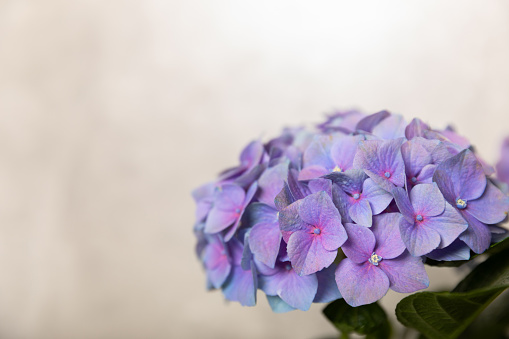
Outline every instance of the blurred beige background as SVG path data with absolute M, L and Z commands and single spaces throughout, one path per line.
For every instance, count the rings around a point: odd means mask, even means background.
M 335 330 L 320 314 L 322 306 L 281 315 L 272 315 L 262 294 L 255 309 L 225 303 L 220 292 L 205 292 L 205 276 L 194 253 L 192 188 L 212 179 L 222 169 L 236 164 L 239 152 L 250 139 L 275 136 L 283 126 L 320 121 L 330 109 L 357 107 L 371 113 L 386 108 L 410 118 L 418 116 L 438 128 L 452 122 L 462 134 L 467 135 L 489 162 L 497 160 L 499 143 L 509 130 L 509 1 L 291 1 L 141 1 L 49 0 L 45 1 L 5 0 L 0 2 L 0 338 L 322 338 L 335 336 Z M 428 271 L 432 277 L 432 290 L 452 286 L 459 277 L 453 270 Z M 390 293 L 384 302 L 390 315 L 401 295 Z

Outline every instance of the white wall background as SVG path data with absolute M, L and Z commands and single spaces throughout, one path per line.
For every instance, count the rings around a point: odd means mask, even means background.
M 238 153 L 248 141 L 261 135 L 272 137 L 284 126 L 319 121 L 330 109 L 357 107 L 371 113 L 385 108 L 404 115 L 408 119 L 417 116 L 439 128 L 451 123 L 472 140 L 486 160 L 496 161 L 500 139 L 509 133 L 509 7 L 508 1 L 288 1 L 187 1 L 0 0 L 0 338 L 322 338 L 335 336 L 335 331 L 320 314 L 321 305 L 306 311 L 274 316 L 260 293 L 260 305 L 252 309 L 224 303 L 221 294 L 205 292 L 205 277 L 194 254 L 192 188 L 213 178 L 218 171 L 236 163 Z M 430 271 L 433 290 L 453 285 L 458 278 L 454 271 Z M 383 302 L 391 314 L 401 295 L 391 293 Z

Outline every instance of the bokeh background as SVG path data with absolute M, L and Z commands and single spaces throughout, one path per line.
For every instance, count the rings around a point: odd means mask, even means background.
M 0 338 L 318 338 L 335 337 L 335 329 L 320 315 L 322 305 L 313 306 L 311 311 L 272 315 L 262 294 L 254 309 L 224 302 L 220 292 L 205 292 L 205 276 L 194 253 L 192 188 L 212 179 L 221 169 L 236 165 L 241 148 L 252 139 L 274 137 L 284 126 L 318 122 L 330 111 L 355 107 L 371 113 L 386 108 L 409 119 L 417 116 L 438 128 L 451 123 L 492 163 L 497 160 L 499 144 L 509 130 L 509 2 L 504 0 L 474 1 L 467 0 L 387 1 L 245 1 L 145 0 L 141 1 L 53 0 L 40 1 L 4 0 L 0 2 Z M 464 272 L 428 269 L 434 290 L 453 286 Z M 390 316 L 401 295 L 391 293 L 382 301 Z

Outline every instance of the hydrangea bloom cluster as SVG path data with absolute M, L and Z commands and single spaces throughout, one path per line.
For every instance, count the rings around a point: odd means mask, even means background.
M 417 118 L 408 123 L 400 116 L 384 111 L 367 116 L 357 111 L 335 113 L 312 131 L 302 128 L 284 130 L 282 135 L 265 143 L 255 139 L 241 152 L 239 165 L 220 174 L 217 180 L 199 187 L 192 193 L 197 205 L 195 231 L 198 240 L 197 253 L 206 271 L 209 288 L 222 290 L 227 299 L 249 306 L 256 305 L 257 289 L 264 291 L 274 312 L 284 312 L 296 309 L 307 310 L 313 302 L 321 303 L 343 298 L 349 305 L 356 306 L 372 303 L 383 297 L 389 289 L 403 293 L 414 292 L 428 287 L 429 281 L 424 264 L 427 258 L 440 261 L 463 260 L 469 259 L 471 252 L 482 253 L 506 231 L 497 224 L 506 219 L 509 208 L 509 199 L 489 176 L 495 171 L 475 154 L 468 140 L 449 128 L 442 130 L 433 129 Z

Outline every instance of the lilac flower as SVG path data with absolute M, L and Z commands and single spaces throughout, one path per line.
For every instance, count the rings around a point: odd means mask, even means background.
M 405 246 L 400 237 L 398 226 L 401 215 L 397 213 L 388 213 L 374 217 L 374 223 L 371 229 L 353 224 L 344 224 L 348 234 L 348 239 L 342 247 L 343 251 L 347 257 L 340 262 L 336 271 L 336 280 L 340 293 L 348 304 L 352 306 L 358 306 L 375 302 L 384 296 L 390 288 L 396 292 L 407 293 L 423 289 L 429 286 L 429 281 L 421 258 L 412 256 L 405 250 Z
M 395 188 L 393 192 L 395 200 L 404 218 L 401 218 L 399 226 L 402 239 L 410 253 L 415 256 L 420 256 L 428 253 L 437 248 L 443 248 L 450 245 L 461 233 L 467 229 L 468 225 L 461 216 L 450 204 L 446 202 L 440 191 L 435 183 L 417 185 L 410 191 L 410 199 L 405 190 L 401 188 Z
M 353 166 L 356 169 L 362 169 L 378 185 L 390 193 L 395 185 L 401 187 L 405 184 L 405 168 L 401 152 L 401 146 L 404 140 L 402 137 L 401 139 L 383 141 L 379 140 L 369 140 L 360 142 L 354 159 Z
M 327 137 L 318 138 L 309 145 L 304 154 L 303 163 L 303 168 L 299 175 L 299 180 L 307 180 L 316 178 L 334 172 L 341 172 L 352 168 L 353 160 L 356 153 L 358 142 L 364 139 L 361 135 L 351 136 L 336 137 L 331 140 Z
M 222 286 L 223 293 L 226 299 L 239 302 L 244 306 L 254 306 L 256 303 L 257 277 L 257 272 L 253 262 L 251 262 L 250 268 L 247 270 L 243 269 L 241 264 L 244 250 L 243 244 L 235 238 L 228 241 L 232 265 L 230 274 L 225 282 Z
M 343 173 L 333 173 L 325 177 L 332 180 L 340 189 L 336 192 L 335 197 L 339 201 L 338 206 L 342 216 L 347 221 L 352 220 L 356 223 L 364 226 L 371 227 L 372 223 L 372 216 L 379 214 L 386 209 L 392 200 L 392 195 L 380 187 L 361 170 L 349 170 Z
M 219 181 L 223 181 L 232 179 L 237 177 L 251 170 L 257 166 L 262 160 L 264 154 L 264 150 L 263 145 L 258 139 L 248 144 L 244 149 L 241 154 L 240 159 L 240 165 L 238 166 L 224 171 L 220 174 Z
M 326 192 L 321 191 L 310 195 L 298 201 L 281 211 L 279 218 L 280 228 L 283 234 L 283 238 L 287 244 L 288 254 L 293 267 L 298 275 L 309 275 L 331 265 L 337 254 L 337 249 L 345 242 L 347 235 L 341 222 L 341 218 L 330 197 Z
M 224 184 L 219 190 L 214 201 L 214 205 L 209 214 L 206 220 L 205 229 L 204 229 L 206 233 L 217 233 L 224 230 L 230 226 L 232 227 L 227 232 L 225 236 L 225 241 L 229 241 L 238 228 L 245 208 L 249 203 L 253 197 L 257 189 L 257 184 L 255 183 L 248 189 L 247 193 L 239 186 L 232 184 Z
M 231 266 L 230 259 L 226 245 L 219 236 L 215 235 L 206 237 L 209 243 L 205 247 L 202 253 L 202 260 L 206 269 L 208 280 L 214 288 L 220 288 L 227 278 L 231 270 Z
M 487 224 L 495 224 L 505 219 L 509 210 L 509 201 L 505 195 L 486 178 L 481 164 L 476 158 L 470 150 L 465 150 L 445 161 L 438 166 L 435 172 L 433 179 L 437 184 L 445 199 L 457 210 L 468 223 L 468 228 L 460 237 L 474 252 L 481 253 L 489 247 L 491 239 L 491 235 L 490 230 Z

